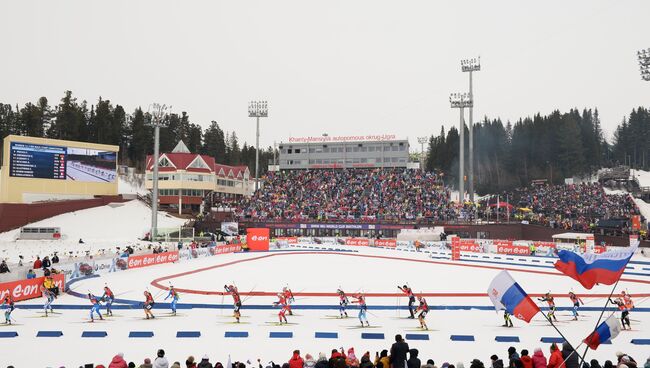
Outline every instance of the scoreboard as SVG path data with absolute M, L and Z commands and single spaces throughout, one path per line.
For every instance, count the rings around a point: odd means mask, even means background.
M 66 147 L 15 142 L 11 142 L 10 151 L 10 176 L 15 177 L 33 178 L 56 179 L 66 180 Z

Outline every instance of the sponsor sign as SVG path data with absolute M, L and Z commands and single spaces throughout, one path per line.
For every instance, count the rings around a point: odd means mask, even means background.
M 367 246 L 370 244 L 370 240 L 366 238 L 346 238 L 345 243 L 345 245 L 356 246 Z
M 461 239 L 457 236 L 453 236 L 451 240 L 451 260 L 460 260 L 461 243 Z
M 240 252 L 242 248 L 240 244 L 231 244 L 227 245 L 220 245 L 215 247 L 211 247 L 214 253 L 213 252 L 214 255 L 223 254 L 229 253 Z
M 631 219 L 632 225 L 632 229 L 635 230 L 640 230 L 641 228 L 641 222 L 640 215 L 633 215 Z
M 21 301 L 41 297 L 42 295 L 40 288 L 43 284 L 45 277 L 39 277 L 32 279 L 15 281 L 4 283 L 0 283 L 0 299 L 4 299 L 5 295 L 9 294 L 13 297 L 14 301 Z M 65 285 L 65 276 L 62 274 L 51 275 L 55 286 L 58 287 L 61 292 L 63 292 Z
M 480 244 L 475 243 L 477 242 L 472 241 L 466 242 L 468 241 L 461 241 L 459 245 L 459 251 L 468 252 L 475 252 L 482 253 L 483 251 L 483 246 Z
M 376 239 L 374 240 L 374 244 L 375 246 L 384 247 L 388 247 L 393 248 L 397 246 L 397 240 L 395 239 Z
M 528 246 L 522 245 L 500 245 L 502 246 L 497 246 L 497 253 L 500 254 L 526 255 L 530 255 L 530 250 Z
M 139 268 L 151 266 L 160 264 L 169 263 L 175 262 L 179 260 L 179 251 L 174 251 L 172 252 L 166 252 L 155 254 L 151 254 L 132 256 L 128 257 L 128 268 Z
M 286 242 L 288 244 L 297 244 L 298 242 L 298 237 L 280 237 L 276 238 L 276 241 Z
M 247 228 L 247 244 L 250 250 L 269 250 L 269 238 L 270 232 L 268 228 Z

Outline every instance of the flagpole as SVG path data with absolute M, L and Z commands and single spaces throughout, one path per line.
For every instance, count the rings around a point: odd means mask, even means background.
M 572 344 L 568 341 L 568 340 L 562 333 L 548 316 L 548 315 L 543 312 L 541 308 L 538 309 L 540 309 L 540 313 L 545 317 L 547 321 L 549 321 L 551 325 L 558 333 L 564 340 L 566 342 L 573 348 Z

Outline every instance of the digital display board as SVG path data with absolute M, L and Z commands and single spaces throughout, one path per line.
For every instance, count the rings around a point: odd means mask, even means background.
M 81 181 L 88 182 L 113 182 L 117 179 L 116 170 L 117 152 L 103 151 L 71 147 L 67 147 L 16 142 L 11 142 L 10 153 L 10 176 L 15 177 Z

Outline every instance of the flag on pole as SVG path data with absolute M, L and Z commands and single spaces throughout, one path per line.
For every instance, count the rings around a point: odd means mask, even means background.
M 528 322 L 541 310 L 521 287 L 511 276 L 506 270 L 502 270 L 492 281 L 488 289 L 488 296 L 494 305 L 496 310 L 505 310 L 515 317 Z
M 634 244 L 627 248 L 598 254 L 579 254 L 561 249 L 558 253 L 560 259 L 554 265 L 557 270 L 570 277 L 576 280 L 587 289 L 591 289 L 594 285 L 599 284 L 612 285 L 619 279 L 624 271 L 626 266 L 636 250 L 639 244 L 638 239 Z
M 615 317 L 613 313 L 609 318 L 608 318 L 595 329 L 588 337 L 583 340 L 591 349 L 596 350 L 600 344 L 604 343 L 615 338 L 620 332 L 621 328 L 619 322 Z

